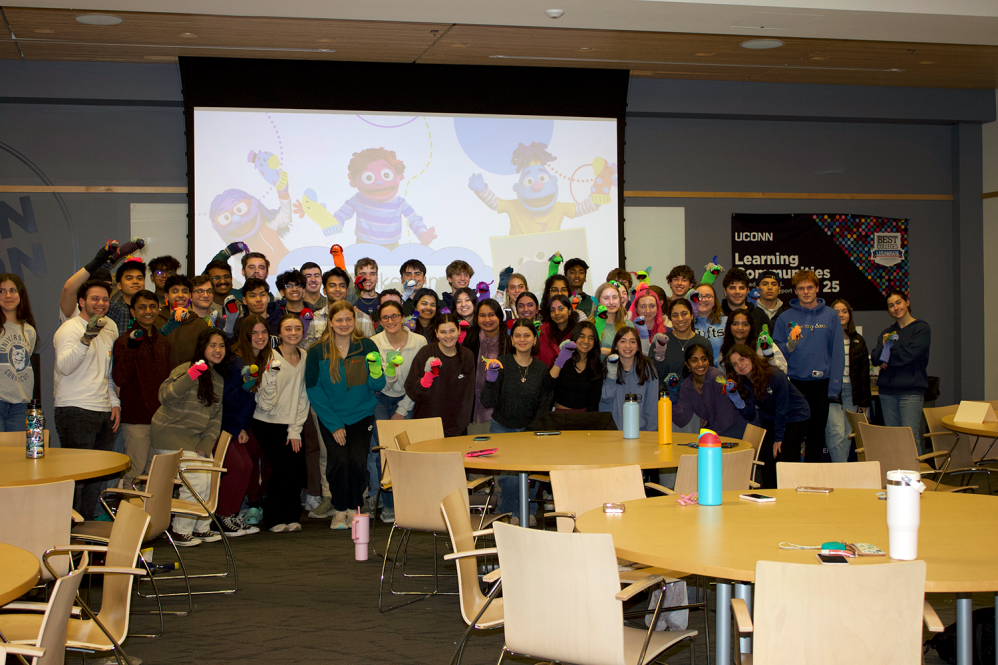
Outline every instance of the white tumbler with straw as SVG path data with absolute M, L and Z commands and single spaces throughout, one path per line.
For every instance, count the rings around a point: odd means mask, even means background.
M 889 534 L 889 557 L 898 560 L 913 560 L 917 559 L 918 543 L 918 531 L 920 523 L 920 497 L 926 486 L 920 481 L 920 472 L 905 470 L 887 471 L 887 523 Z

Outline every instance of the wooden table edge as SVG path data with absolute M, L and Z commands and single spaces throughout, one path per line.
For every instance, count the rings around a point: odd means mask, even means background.
M 20 549 L 35 560 L 35 571 L 33 577 L 19 584 L 7 592 L 0 592 L 0 607 L 13 601 L 25 594 L 37 583 L 40 578 L 40 565 L 36 557 L 22 548 L 17 548 L 11 544 L 9 547 Z
M 128 470 L 131 464 L 130 458 L 125 454 L 114 451 L 99 451 L 109 453 L 123 457 L 115 465 L 99 469 L 94 472 L 83 475 L 79 474 L 64 474 L 57 476 L 47 476 L 43 478 L 25 478 L 14 480 L 9 480 L 3 477 L 4 473 L 0 472 L 0 487 L 8 487 L 25 486 L 58 482 L 69 480 L 80 481 L 112 475 Z

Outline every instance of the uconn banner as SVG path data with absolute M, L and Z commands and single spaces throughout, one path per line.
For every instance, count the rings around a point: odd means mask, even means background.
M 771 270 L 780 275 L 784 302 L 793 296 L 789 279 L 799 270 L 811 268 L 819 278 L 819 295 L 828 304 L 838 298 L 846 299 L 855 310 L 884 310 L 884 294 L 893 288 L 908 292 L 908 220 L 853 214 L 733 214 L 731 223 L 732 235 L 733 265 L 744 269 L 754 283 L 763 272 Z

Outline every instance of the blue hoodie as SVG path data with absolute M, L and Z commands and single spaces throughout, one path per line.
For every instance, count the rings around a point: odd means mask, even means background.
M 825 306 L 823 299 L 818 298 L 816 307 L 812 309 L 803 308 L 798 299 L 791 300 L 789 309 L 780 315 L 773 325 L 772 336 L 787 360 L 788 366 L 787 374 L 791 379 L 800 381 L 829 380 L 828 398 L 836 398 L 841 392 L 845 364 L 844 345 L 840 322 L 837 313 L 831 308 Z M 801 325 L 802 335 L 792 353 L 787 348 L 790 321 Z

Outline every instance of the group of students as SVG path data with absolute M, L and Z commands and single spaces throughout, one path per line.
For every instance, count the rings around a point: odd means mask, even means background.
M 723 279 L 724 299 L 719 305 L 713 282 L 722 269 L 710 263 L 698 284 L 690 267 L 677 265 L 666 277 L 671 294 L 650 283 L 649 274 L 613 269 L 591 297 L 583 291 L 589 267 L 583 259 L 553 256 L 539 299 L 511 266 L 500 273 L 496 294 L 483 282 L 470 289 L 473 268 L 459 260 L 445 268 L 451 291 L 441 297 L 426 285 L 426 266 L 414 259 L 400 267 L 401 289 L 378 290 L 378 264 L 367 257 L 356 263 L 352 280 L 337 244 L 331 250 L 336 267 L 324 272 L 313 262 L 277 276 L 278 295 L 268 291 L 269 259 L 238 242 L 227 246 L 196 277 L 177 275 L 180 263 L 172 257 L 133 259 L 142 242 L 107 242 L 91 262 L 67 280 L 60 303 L 61 326 L 55 333 L 55 424 L 63 447 L 110 450 L 120 430 L 132 465 L 120 482 L 127 485 L 147 471 L 152 455 L 181 450 L 185 459 L 221 457 L 224 468 L 216 513 L 228 537 L 255 533 L 260 523 L 273 532 L 299 531 L 302 509 L 342 530 L 379 485 L 376 420 L 441 417 L 446 436 L 524 431 L 540 417 L 557 415 L 565 429 L 587 428 L 595 414 L 620 429 L 626 395 L 640 395 L 642 430 L 658 430 L 656 401 L 665 393 L 674 403 L 672 425 L 681 432 L 709 426 L 723 436 L 741 437 L 746 423 L 760 423 L 768 429 L 763 483 L 774 486 L 776 460 L 819 461 L 826 444 L 834 462 L 849 459 L 848 431 L 841 412 L 870 406 L 869 362 L 880 366 L 878 383 L 886 424 L 917 427 L 930 341 L 929 324 L 913 318 L 906 294 L 888 293 L 888 311 L 896 322 L 880 335 L 871 355 L 855 329 L 850 306 L 843 299 L 825 307 L 814 272 L 799 271 L 791 281 L 795 299 L 784 305 L 776 273 L 763 273 L 754 289 L 742 269 L 730 269 Z M 17 275 L 0 274 L 0 345 L 13 371 L 0 374 L 0 404 L 5 429 L 20 429 L 36 384 L 33 369 L 12 350 L 35 351 L 37 338 L 26 289 Z M 175 517 L 171 533 L 178 545 L 192 546 L 221 539 L 208 522 Z M 74 506 L 87 518 L 95 515 L 100 483 L 79 482 Z M 516 477 L 502 477 L 502 511 L 517 511 Z M 228 258 L 241 253 L 243 288 L 235 290 Z M 187 474 L 198 494 L 208 490 L 208 473 Z M 380 507 L 385 521 L 394 519 L 390 492 Z M 215 450 L 224 432 L 228 448 Z

